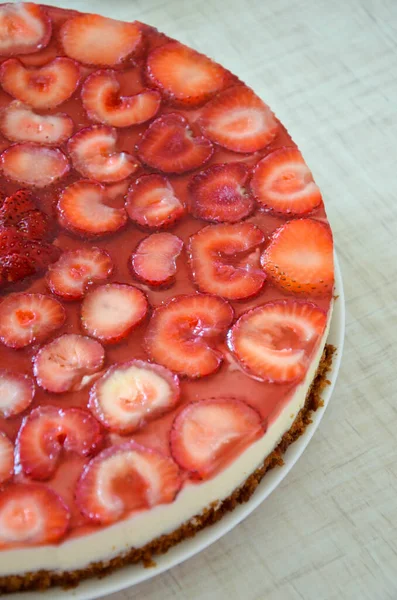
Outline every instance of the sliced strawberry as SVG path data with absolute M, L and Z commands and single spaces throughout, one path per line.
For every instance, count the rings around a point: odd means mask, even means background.
M 164 232 L 152 234 L 141 241 L 133 254 L 131 258 L 131 264 L 133 271 L 138 278 L 149 285 L 153 286 L 166 285 L 170 285 L 174 282 L 177 267 L 176 260 L 182 251 L 183 245 L 183 241 L 178 237 L 172 234 Z
M 110 66 L 119 64 L 125 61 L 127 57 L 136 53 L 142 42 L 142 34 L 139 26 L 136 22 L 128 23 L 115 20 L 94 14 L 79 14 L 68 20 L 61 28 L 60 37 L 65 53 L 70 57 L 76 60 L 89 65 Z
M 228 74 L 225 69 L 202 54 L 178 42 L 171 42 L 153 50 L 149 55 L 147 61 L 147 75 L 150 83 L 160 91 L 168 101 L 177 106 L 198 106 L 204 103 L 213 95 L 224 87 L 228 79 Z
M 0 82 L 4 90 L 10 95 L 35 109 L 52 109 L 63 103 L 73 94 L 77 87 L 80 79 L 80 69 L 78 63 L 66 57 L 58 57 L 49 63 L 40 67 L 26 67 L 17 59 L 10 59 L 2 63 L 0 70 Z
M 280 383 L 289 382 L 302 379 L 308 368 L 312 354 L 318 343 L 326 325 L 326 313 L 313 304 L 294 301 L 287 301 L 269 302 L 246 312 L 237 321 L 228 334 L 228 346 L 241 366 L 255 378 L 265 381 Z
M 68 149 L 75 169 L 85 177 L 93 179 L 100 182 L 116 182 L 125 179 L 137 170 L 138 165 L 133 156 L 125 152 L 119 152 L 116 150 L 117 140 L 117 134 L 115 129 L 107 126 L 91 126 L 80 131 L 71 138 L 68 143 Z
M 140 445 L 133 441 L 105 449 L 86 466 L 78 482 L 76 490 L 76 501 L 83 515 L 91 521 L 104 524 L 111 523 L 125 516 L 133 511 L 149 509 L 159 504 L 169 503 L 173 501 L 181 486 L 181 480 L 178 467 L 172 459 L 155 450 Z
M 50 185 L 56 182 L 63 177 L 69 172 L 69 163 L 67 158 L 63 152 L 57 148 L 51 148 L 29 143 L 13 144 L 0 155 L 0 162 L 3 174 L 5 178 L 33 187 L 42 188 Z
M 67 115 L 63 113 L 52 115 L 43 115 L 35 113 L 27 106 L 18 101 L 15 101 L 10 103 L 0 116 L 0 131 L 9 140 L 15 142 L 30 142 L 48 145 L 59 145 L 69 138 L 72 134 L 74 125 L 72 119 Z
M 91 381 L 93 375 L 102 369 L 105 355 L 103 347 L 100 343 L 85 336 L 74 334 L 63 334 L 40 349 L 34 359 L 33 371 L 39 386 L 53 393 L 62 393 L 81 389 Z
M 106 204 L 107 197 L 105 187 L 98 183 L 86 180 L 82 180 L 74 183 L 65 188 L 61 194 L 57 206 L 58 220 L 62 227 L 78 235 L 88 238 L 98 237 L 114 233 L 124 226 L 127 221 L 127 215 L 124 208 L 114 208 Z
M 53 544 L 64 536 L 69 526 L 70 518 L 70 511 L 61 497 L 52 490 L 43 485 L 37 484 L 16 483 L 9 486 L 0 491 L 0 548 L 7 548 L 33 546 L 44 544 Z
M 57 262 L 50 266 L 47 273 L 47 284 L 53 293 L 65 300 L 77 300 L 83 298 L 88 288 L 94 283 L 106 280 L 111 274 L 113 270 L 113 263 L 109 255 L 105 250 L 95 247 L 81 248 L 64 252 L 61 257 Z
M 128 180 L 125 180 L 107 185 L 106 186 L 106 198 L 110 201 L 121 199 L 125 199 L 129 186 Z
M 148 353 L 154 361 L 181 375 L 192 378 L 204 377 L 216 371 L 222 363 L 222 354 L 217 349 L 217 345 L 224 336 L 233 319 L 233 309 L 228 303 L 219 297 L 201 294 L 176 296 L 155 310 L 152 316 L 146 332 L 145 343 Z
M 193 136 L 189 123 L 181 114 L 171 113 L 162 116 L 155 120 L 144 133 L 137 147 L 138 156 L 142 162 L 151 167 L 165 173 L 181 174 L 198 168 L 205 164 L 212 156 L 214 149 L 210 141 L 203 136 Z
M 264 240 L 264 233 L 252 223 L 242 222 L 243 223 L 211 225 L 204 228 L 190 238 L 189 246 L 190 264 L 194 281 L 201 291 L 218 295 L 231 300 L 238 300 L 248 298 L 257 294 L 263 286 L 266 276 L 260 266 L 260 255 L 259 246 Z
M 204 134 L 212 141 L 232 151 L 242 153 L 255 152 L 267 146 L 276 136 L 278 128 L 277 122 L 269 107 L 250 89 L 244 86 L 236 86 L 220 93 L 204 107 L 199 120 L 199 124 Z
M 13 444 L 6 435 L 6 434 L 0 431 L 0 485 L 11 479 L 14 473 L 14 446 Z
M 252 196 L 247 192 L 246 187 L 248 176 L 248 169 L 243 163 L 228 163 L 226 164 L 217 164 L 207 168 L 194 176 L 190 183 L 189 188 L 192 199 L 191 211 L 195 217 L 212 222 L 222 222 L 235 223 L 248 216 L 253 212 L 254 204 Z
M 329 225 L 312 219 L 300 219 L 293 221 L 289 221 L 275 231 L 269 244 L 261 256 L 261 263 L 264 270 L 276 285 L 289 292 L 313 295 L 322 295 L 332 292 L 334 281 L 333 243 L 332 234 Z
M 171 450 L 174 460 L 195 479 L 208 479 L 228 465 L 250 445 L 265 433 L 260 414 L 243 401 L 232 398 L 216 398 L 191 403 L 185 406 L 175 418 L 170 437 Z
M 144 89 L 140 93 L 130 96 L 120 96 L 120 85 L 116 77 L 116 72 L 109 70 L 101 70 L 94 73 L 87 78 L 84 84 L 81 96 L 83 105 L 90 119 L 97 122 L 114 127 L 127 127 L 143 123 L 154 117 L 158 111 L 160 106 L 161 98 L 160 94 L 153 90 Z
M 129 189 L 126 201 L 126 209 L 130 219 L 143 228 L 152 229 L 167 228 L 171 226 L 185 214 L 185 208 L 181 201 L 177 198 L 173 189 L 169 181 L 166 177 L 155 174 L 143 175 L 134 182 Z
M 15 254 L 20 254 L 22 249 L 23 242 L 23 238 L 16 228 L 13 226 L 1 226 L 0 231 L 0 256 L 3 256 Z
M 48 296 L 42 294 L 24 293 L 17 293 L 7 296 L 0 304 L 0 341 L 11 348 L 21 348 L 36 342 L 40 342 L 50 335 L 54 331 L 63 325 L 66 317 L 65 312 L 61 304 L 56 300 Z
M 35 266 L 31 260 L 24 256 L 17 254 L 9 254 L 4 256 L 0 256 L 0 286 L 5 286 L 14 283 L 32 275 L 36 272 Z
M 95 416 L 106 428 L 121 434 L 131 433 L 142 427 L 149 421 L 171 410 L 178 403 L 180 392 L 178 377 L 162 366 L 139 360 L 135 360 L 127 363 L 116 364 L 109 368 L 101 378 L 96 381 L 90 392 L 89 407 Z
M 0 417 L 5 418 L 11 417 L 24 411 L 32 402 L 35 392 L 35 387 L 33 379 L 27 375 L 10 371 L 4 369 L 0 369 Z
M 52 224 L 50 219 L 46 214 L 39 210 L 33 210 L 28 213 L 18 222 L 17 227 L 20 234 L 25 238 L 29 240 L 43 240 L 51 234 Z
M 145 317 L 148 309 L 148 303 L 145 294 L 136 287 L 125 284 L 107 284 L 98 287 L 87 294 L 82 303 L 81 314 L 82 326 L 88 334 L 106 343 L 116 343 L 127 336 Z
M 37 210 L 37 206 L 35 200 L 31 191 L 22 189 L 5 198 L 0 208 L 0 222 L 10 225 L 15 225 L 19 223 L 22 218 L 32 211 Z
M 101 444 L 102 440 L 100 425 L 87 410 L 76 408 L 67 408 L 63 409 L 49 405 L 36 407 L 29 415 L 24 418 L 17 437 L 16 446 L 17 464 L 24 474 L 35 480 L 47 480 L 53 475 L 60 461 L 62 452 L 74 452 L 81 456 L 90 456 L 96 453 Z
M 22 245 L 23 256 L 24 256 L 34 265 L 36 272 L 46 270 L 49 265 L 59 259 L 60 251 L 59 247 L 47 243 L 30 240 L 25 240 Z
M 43 7 L 30 2 L 26 3 L 19 2 L 15 4 L 11 3 L 5 3 L 0 6 L 0 55 L 5 56 L 11 56 L 19 54 L 26 54 L 37 51 L 46 46 L 50 39 L 52 30 L 51 21 Z

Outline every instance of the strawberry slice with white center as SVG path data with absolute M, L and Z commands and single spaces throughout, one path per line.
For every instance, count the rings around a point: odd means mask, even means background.
M 80 14 L 69 19 L 62 27 L 60 33 L 60 39 L 66 54 L 77 61 L 90 65 L 107 66 L 117 65 L 125 61 L 128 57 L 137 53 L 142 43 L 142 34 L 138 22 L 127 23 L 94 14 Z
M 106 343 L 116 343 L 128 336 L 133 329 L 139 325 L 146 315 L 148 308 L 148 303 L 145 294 L 136 287 L 125 284 L 107 284 L 98 287 L 87 294 L 82 303 L 81 310 L 81 316 L 82 326 L 88 334 Z
M 11 3 L 5 3 L 0 6 L 0 55 L 5 56 L 11 56 L 19 54 L 26 54 L 37 51 L 46 46 L 50 39 L 52 30 L 51 21 L 44 9 L 39 5 L 32 3 L 25 3 L 19 2 L 15 4 Z
M 94 238 L 115 233 L 127 223 L 127 215 L 124 208 L 116 208 L 105 204 L 108 198 L 106 188 L 102 185 L 98 183 L 86 180 L 80 180 L 66 187 L 60 195 L 57 205 L 58 220 L 61 226 L 75 234 L 79 235 L 86 238 Z
M 116 150 L 117 142 L 117 133 L 114 128 L 106 126 L 91 126 L 80 131 L 71 138 L 68 143 L 68 150 L 75 169 L 85 177 L 93 179 L 100 182 L 117 182 L 125 179 L 135 172 L 138 167 L 137 163 L 133 156 L 125 152 L 120 152 Z
M 94 375 L 102 369 L 105 356 L 104 348 L 99 342 L 83 335 L 73 334 L 64 334 L 41 348 L 34 358 L 33 371 L 39 386 L 52 393 L 62 393 L 81 389 L 91 382 Z
M 69 509 L 61 497 L 52 490 L 41 484 L 32 484 L 20 483 L 11 485 L 0 491 L 0 548 L 7 548 L 54 544 L 62 538 L 68 529 L 70 520 L 70 513 Z
M 187 405 L 179 412 L 174 421 L 171 432 L 170 441 L 172 456 L 181 468 L 189 472 L 192 479 L 208 479 L 224 468 L 265 432 L 260 414 L 243 401 L 233 398 L 214 398 L 191 403 Z
M 159 307 L 154 311 L 145 335 L 145 346 L 150 357 L 156 362 L 183 376 L 194 378 L 204 377 L 216 371 L 222 363 L 223 356 L 217 347 L 224 337 L 233 319 L 233 309 L 226 301 L 219 297 L 202 294 L 194 294 L 177 296 Z
M 27 142 L 12 145 L 1 154 L 0 161 L 3 176 L 7 179 L 32 187 L 43 188 L 55 183 L 62 178 L 68 173 L 70 168 L 68 160 L 64 153 L 59 148 L 50 148 Z
M 0 431 L 0 485 L 12 478 L 14 471 L 14 445 L 4 432 Z
M 272 142 L 278 132 L 278 124 L 269 107 L 250 89 L 242 85 L 233 87 L 221 92 L 204 107 L 199 120 L 199 124 L 205 136 L 212 141 L 229 150 L 240 153 L 248 153 L 255 152 L 265 147 Z
M 48 286 L 53 293 L 65 300 L 77 300 L 83 298 L 89 287 L 94 283 L 103 281 L 109 278 L 113 270 L 113 263 L 108 253 L 104 250 L 96 247 L 82 248 L 84 247 L 64 252 L 58 261 L 50 266 L 47 272 L 46 278 Z
M 0 341 L 10 348 L 22 348 L 33 343 L 41 342 L 52 333 L 63 325 L 66 317 L 65 311 L 60 302 L 46 295 L 34 293 L 18 293 L 7 296 L 0 304 Z
M 177 268 L 176 260 L 182 251 L 183 245 L 183 241 L 178 237 L 169 233 L 164 232 L 153 234 L 143 239 L 139 244 L 131 258 L 131 266 L 136 276 L 141 280 L 151 286 L 170 286 L 174 281 Z
M 102 444 L 102 437 L 100 425 L 89 411 L 78 408 L 67 408 L 63 409 L 49 405 L 36 407 L 23 421 L 17 436 L 16 447 L 17 464 L 25 475 L 36 480 L 47 480 L 53 475 L 61 459 L 62 454 L 72 452 L 84 457 L 94 455 Z
M 212 143 L 203 136 L 194 136 L 187 120 L 181 114 L 171 113 L 160 117 L 153 122 L 144 133 L 137 147 L 138 156 L 143 163 L 150 167 L 165 173 L 181 174 L 198 168 L 205 164 L 211 157 L 214 151 Z
M 122 434 L 132 433 L 142 427 L 148 422 L 173 409 L 178 402 L 180 394 L 179 382 L 178 377 L 162 366 L 139 360 L 135 360 L 127 363 L 114 365 L 108 369 L 102 377 L 96 381 L 90 392 L 89 408 L 97 419 L 109 430 Z
M 114 127 L 127 127 L 143 123 L 154 117 L 159 109 L 161 101 L 161 96 L 157 91 L 146 89 L 132 96 L 120 96 L 120 85 L 117 79 L 115 71 L 110 70 L 101 70 L 94 73 L 87 78 L 83 86 L 81 97 L 83 105 L 90 119 L 97 122 Z
M 17 59 L 10 59 L 2 63 L 0 70 L 0 82 L 4 90 L 10 95 L 35 109 L 41 110 L 54 108 L 66 101 L 75 92 L 80 80 L 80 69 L 78 63 L 66 57 L 58 57 L 49 63 L 40 67 L 26 67 Z
M 239 318 L 228 334 L 228 346 L 239 363 L 246 372 L 259 380 L 280 383 L 290 382 L 302 379 L 306 372 L 312 355 L 325 329 L 326 323 L 326 313 L 311 303 L 292 301 L 270 302 L 248 311 Z
M 15 142 L 31 142 L 39 144 L 52 145 L 61 144 L 72 135 L 74 125 L 72 120 L 67 114 L 45 115 L 38 114 L 34 112 L 27 106 L 18 101 L 15 101 L 8 105 L 1 115 L 0 120 L 0 131 L 9 140 Z
M 312 219 L 300 219 L 293 221 L 289 221 L 275 231 L 267 247 L 261 257 L 261 264 L 267 274 L 277 286 L 286 291 L 293 293 L 317 296 L 325 295 L 331 293 L 333 289 L 334 279 L 333 242 L 332 233 L 328 224 Z
M 191 208 L 192 214 L 197 218 L 212 222 L 222 222 L 235 223 L 249 216 L 254 208 L 254 200 L 246 188 L 248 173 L 247 167 L 241 163 L 214 164 L 193 177 L 188 188 L 192 197 Z
M 81 511 L 86 518 L 96 523 L 109 524 L 127 515 L 133 511 L 149 509 L 157 505 L 173 502 L 181 486 L 181 479 L 179 469 L 173 460 L 157 451 L 140 445 L 133 441 L 122 444 L 105 449 L 86 466 L 78 482 L 76 490 L 76 501 Z
M 126 199 L 126 208 L 129 218 L 143 228 L 150 229 L 169 228 L 185 214 L 185 208 L 180 199 L 176 197 L 175 193 L 168 179 L 162 175 L 152 174 L 140 176 L 130 187 Z
M 5 418 L 9 418 L 22 412 L 31 404 L 35 393 L 35 387 L 33 379 L 27 375 L 9 371 L 4 369 L 0 369 L 0 417 Z
M 231 300 L 238 300 L 248 298 L 257 294 L 263 286 L 266 276 L 260 266 L 260 255 L 259 246 L 264 242 L 264 234 L 258 227 L 251 223 L 243 222 L 244 223 L 209 225 L 190 237 L 189 246 L 190 264 L 194 281 L 201 291 L 218 295 Z

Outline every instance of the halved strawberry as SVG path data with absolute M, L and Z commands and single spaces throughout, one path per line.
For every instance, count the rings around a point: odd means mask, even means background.
M 256 226 L 248 221 L 243 223 L 210 225 L 202 229 L 190 238 L 189 245 L 190 264 L 194 281 L 201 291 L 218 295 L 231 300 L 241 300 L 255 295 L 262 289 L 266 276 L 260 266 L 260 255 L 259 246 L 264 240 L 264 233 Z
M 183 241 L 178 237 L 172 234 L 164 232 L 152 234 L 141 241 L 132 255 L 130 260 L 133 271 L 138 278 L 149 285 L 154 286 L 159 286 L 170 285 L 174 282 L 177 267 L 176 260 L 182 251 L 183 245 Z
M 1 154 L 0 161 L 2 171 L 5 178 L 33 187 L 42 188 L 50 185 L 56 182 L 67 174 L 70 168 L 68 159 L 60 149 L 56 148 L 45 147 L 27 142 L 12 145 Z
M 19 223 L 22 218 L 32 211 L 37 210 L 37 206 L 33 195 L 30 190 L 21 189 L 10 196 L 6 197 L 2 203 L 0 209 L 0 222 L 9 225 L 15 225 Z
M 39 210 L 34 210 L 25 214 L 25 216 L 17 223 L 17 229 L 23 237 L 29 240 L 43 240 L 51 235 L 52 226 L 51 219 L 46 214 Z
M 26 54 L 37 51 L 46 46 L 50 39 L 52 30 L 51 21 L 44 8 L 36 4 L 28 2 L 26 3 L 19 2 L 17 3 L 5 3 L 0 6 L 0 55 L 5 56 L 11 56 L 21 54 Z
M 48 487 L 38 484 L 15 483 L 4 488 L 0 493 L 0 548 L 8 548 L 34 546 L 44 544 L 53 544 L 61 539 L 65 534 L 69 526 L 70 518 L 70 513 L 69 509 L 61 497 Z
M 39 386 L 53 393 L 62 393 L 81 389 L 92 380 L 92 376 L 101 370 L 103 366 L 105 355 L 104 349 L 100 343 L 86 336 L 75 334 L 64 334 L 41 348 L 34 358 L 33 371 Z
M 115 127 L 127 127 L 143 123 L 154 117 L 159 109 L 161 101 L 161 97 L 159 93 L 153 90 L 144 89 L 141 92 L 131 96 L 120 96 L 120 85 L 117 79 L 115 71 L 110 70 L 101 70 L 95 72 L 87 78 L 83 86 L 81 97 L 83 105 L 90 119 L 103 124 Z
M 178 377 L 162 366 L 139 360 L 133 361 L 121 364 L 116 364 L 109 368 L 101 378 L 95 382 L 90 392 L 89 407 L 95 416 L 107 429 L 123 434 L 131 433 L 142 427 L 149 421 L 156 418 L 174 408 L 178 402 L 180 394 L 179 382 Z
M 0 485 L 11 479 L 14 473 L 14 445 L 4 432 L 0 431 Z
M 116 150 L 117 140 L 117 133 L 114 128 L 106 126 L 97 126 L 95 125 L 81 130 L 70 139 L 68 143 L 68 149 L 74 168 L 85 177 L 93 179 L 100 182 L 116 182 L 125 179 L 137 170 L 138 165 L 133 156 L 125 152 L 120 152 Z
M 294 301 L 285 301 L 269 302 L 246 312 L 236 322 L 228 334 L 228 346 L 239 363 L 247 373 L 260 380 L 279 383 L 289 382 L 302 379 L 306 372 L 312 355 L 325 329 L 326 323 L 326 313 L 313 304 Z
M 16 442 L 16 458 L 18 466 L 26 476 L 36 480 L 47 480 L 53 475 L 59 463 L 63 452 L 72 452 L 84 457 L 94 455 L 101 445 L 102 439 L 101 429 L 99 424 L 88 411 L 80 408 L 67 408 L 63 409 L 49 405 L 36 407 L 29 415 L 25 417 L 19 430 Z
M 82 326 L 88 334 L 106 343 L 116 343 L 127 336 L 145 318 L 148 308 L 148 303 L 145 294 L 136 287 L 125 284 L 105 284 L 88 293 L 82 302 L 81 311 Z
M 108 253 L 104 250 L 96 247 L 82 248 L 84 247 L 64 252 L 58 261 L 49 267 L 46 278 L 49 287 L 53 293 L 65 300 L 75 300 L 83 298 L 87 290 L 93 283 L 106 280 L 111 274 L 113 270 L 113 263 Z
M 274 232 L 269 244 L 261 256 L 261 263 L 264 270 L 276 285 L 286 291 L 311 295 L 315 296 L 327 294 L 332 292 L 334 281 L 333 243 L 332 233 L 328 224 L 311 219 L 301 219 L 293 221 L 289 221 Z
M 216 164 L 205 169 L 193 177 L 188 188 L 192 198 L 191 211 L 194 216 L 210 222 L 222 222 L 235 223 L 247 217 L 252 213 L 254 206 L 253 198 L 247 191 L 246 187 L 248 176 L 248 169 L 243 163 Z
M 86 466 L 78 482 L 76 490 L 76 501 L 83 515 L 91 521 L 103 524 L 109 524 L 125 516 L 133 511 L 149 509 L 159 504 L 169 503 L 173 501 L 181 486 L 181 479 L 178 467 L 172 459 L 155 450 L 140 445 L 133 441 L 122 444 L 105 449 Z
M 12 253 L 0 257 L 0 286 L 5 286 L 14 283 L 32 275 L 36 272 L 35 266 L 31 260 L 26 257 L 19 254 Z
M 106 204 L 107 196 L 105 187 L 98 183 L 86 180 L 80 180 L 66 187 L 61 194 L 58 201 L 57 206 L 58 219 L 61 226 L 75 234 L 89 238 L 98 237 L 114 233 L 124 226 L 127 221 L 127 215 L 124 208 L 114 208 Z
M 36 342 L 40 342 L 50 335 L 54 331 L 63 325 L 66 317 L 64 309 L 58 301 L 48 296 L 42 294 L 26 293 L 17 293 L 7 296 L 0 304 L 0 341 L 11 348 L 21 348 Z
M 269 107 L 250 89 L 244 86 L 240 85 L 228 89 L 220 93 L 204 107 L 198 122 L 205 136 L 214 142 L 232 151 L 242 153 L 255 152 L 263 148 L 273 141 L 278 131 L 278 124 Z
M 45 243 L 41 241 L 29 240 L 24 240 L 22 244 L 22 254 L 34 265 L 36 272 L 46 270 L 50 264 L 58 260 L 61 252 L 60 248 L 52 244 Z
M 126 208 L 129 218 L 143 228 L 152 229 L 167 228 L 171 226 L 185 214 L 185 208 L 180 199 L 176 197 L 175 193 L 168 179 L 162 175 L 152 174 L 140 176 L 130 187 L 126 199 Z
M 176 296 L 156 309 L 153 313 L 145 335 L 145 346 L 150 357 L 156 362 L 181 375 L 192 378 L 204 377 L 216 371 L 221 365 L 223 357 L 217 346 L 224 336 L 233 319 L 233 309 L 226 301 L 219 297 L 202 294 Z
M 17 59 L 10 59 L 2 63 L 0 70 L 0 82 L 4 90 L 10 95 L 35 109 L 41 110 L 54 108 L 66 101 L 76 91 L 80 78 L 80 69 L 78 63 L 66 57 L 57 57 L 49 63 L 40 67 L 26 67 Z
M 170 435 L 170 441 L 172 456 L 179 466 L 190 473 L 192 479 L 208 479 L 224 468 L 265 432 L 260 414 L 242 400 L 231 398 L 214 398 L 186 404 L 175 418 Z
M 189 123 L 181 114 L 171 113 L 162 116 L 155 120 L 144 133 L 137 147 L 137 154 L 141 161 L 150 167 L 166 173 L 181 174 L 198 168 L 205 164 L 211 157 L 214 151 L 213 146 L 209 140 L 201 136 L 193 136 Z
M 24 411 L 32 402 L 35 392 L 35 387 L 33 379 L 27 375 L 3 369 L 0 369 L 0 417 L 7 419 Z

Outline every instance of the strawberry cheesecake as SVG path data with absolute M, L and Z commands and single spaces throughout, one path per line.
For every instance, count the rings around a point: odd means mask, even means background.
M 326 341 L 331 318 L 334 283 L 333 242 L 320 191 L 295 143 L 267 105 L 234 75 L 205 56 L 139 22 L 126 23 L 91 14 L 20 2 L 0 5 L 0 592 L 47 588 L 52 585 L 68 585 L 130 563 L 144 562 L 218 519 L 239 502 L 247 500 L 267 470 L 281 462 L 284 449 L 302 433 L 318 405 L 333 351 Z

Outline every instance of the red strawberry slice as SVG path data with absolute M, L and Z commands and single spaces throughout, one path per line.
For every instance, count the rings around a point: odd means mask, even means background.
M 25 240 L 22 245 L 22 251 L 24 256 L 34 265 L 36 272 L 46 270 L 48 266 L 59 258 L 61 250 L 56 246 L 42 242 L 31 240 Z
M 143 123 L 154 117 L 158 111 L 160 106 L 161 98 L 160 94 L 153 90 L 144 89 L 139 93 L 132 96 L 120 96 L 120 85 L 117 79 L 115 72 L 110 70 L 102 70 L 94 73 L 88 77 L 84 84 L 81 96 L 83 105 L 90 119 L 103 124 L 115 127 L 127 127 Z
M 70 518 L 70 511 L 61 497 L 52 490 L 43 485 L 21 483 L 11 485 L 0 491 L 0 548 L 7 548 L 33 546 L 45 544 L 53 544 L 64 536 L 69 526 Z
M 178 106 L 198 106 L 206 101 L 225 86 L 228 80 L 228 74 L 223 68 L 204 55 L 178 42 L 171 42 L 155 49 L 149 55 L 147 61 L 147 74 L 150 84 L 159 89 L 166 99 L 171 103 Z
M 6 434 L 0 431 L 0 485 L 11 479 L 14 473 L 14 448 L 13 444 L 6 435 Z
M 20 234 L 25 238 L 29 240 L 43 240 L 51 235 L 52 224 L 50 219 L 46 214 L 39 210 L 33 210 L 28 213 L 18 222 L 17 227 Z
M 142 162 L 151 167 L 165 173 L 181 174 L 198 168 L 205 164 L 212 156 L 214 149 L 210 141 L 203 136 L 193 136 L 189 123 L 181 114 L 171 113 L 162 116 L 155 120 L 144 133 L 137 147 L 138 156 Z
M 42 294 L 24 293 L 17 293 L 8 296 L 0 303 L 0 341 L 11 348 L 21 348 L 29 345 L 33 343 L 40 342 L 50 335 L 54 331 L 63 326 L 66 317 L 64 309 L 58 301 L 48 296 Z
M 112 365 L 100 379 L 96 381 L 90 392 L 89 407 L 97 419 L 109 430 L 123 434 L 131 433 L 142 427 L 148 422 L 173 409 L 179 400 L 180 392 L 178 377 L 162 366 L 139 360 L 135 360 L 127 363 Z
M 20 254 L 22 249 L 23 239 L 21 235 L 14 226 L 4 226 L 0 225 L 0 256 L 3 256 L 15 254 Z
M 98 287 L 87 294 L 82 303 L 81 310 L 81 316 L 82 326 L 88 334 L 106 343 L 116 343 L 127 336 L 145 318 L 148 308 L 148 303 L 145 294 L 136 287 L 125 284 L 107 284 Z
M 39 386 L 53 393 L 62 393 L 81 389 L 92 380 L 92 376 L 102 369 L 105 355 L 103 347 L 100 343 L 85 336 L 74 334 L 64 334 L 41 348 L 34 359 L 33 371 Z
M 113 264 L 109 255 L 105 250 L 95 247 L 89 248 L 79 248 L 75 250 L 64 252 L 58 261 L 49 267 L 47 274 L 47 284 L 53 293 L 65 300 L 77 300 L 83 298 L 87 290 L 93 283 L 106 280 L 111 274 L 113 270 Z
M 5 3 L 0 6 L 0 55 L 5 56 L 10 56 L 20 54 L 26 54 L 37 51 L 46 46 L 50 40 L 52 28 L 50 19 L 44 9 L 40 6 L 33 3 L 25 3 L 19 2 L 15 4 L 11 3 Z
M 324 295 L 332 292 L 334 280 L 333 245 L 332 234 L 329 225 L 312 219 L 301 219 L 293 221 L 289 221 L 275 231 L 268 246 L 261 256 L 261 263 L 265 271 L 277 286 L 288 292 L 306 294 L 316 296 Z
M 254 202 L 246 187 L 248 176 L 248 169 L 243 163 L 228 163 L 226 164 L 217 164 L 207 168 L 194 176 L 189 185 L 189 190 L 192 198 L 191 211 L 194 216 L 210 222 L 222 222 L 235 223 L 245 218 L 251 214 L 254 208 Z
M 214 142 L 232 151 L 242 153 L 255 152 L 265 147 L 272 142 L 278 132 L 278 124 L 269 107 L 250 89 L 244 86 L 236 86 L 220 93 L 204 107 L 199 120 L 199 124 L 205 136 Z
M 233 319 L 233 309 L 228 303 L 219 297 L 201 294 L 177 296 L 156 309 L 153 314 L 146 332 L 145 343 L 148 354 L 156 362 L 183 376 L 194 378 L 204 377 L 216 371 L 221 365 L 223 358 L 217 346 L 224 336 Z
M 94 455 L 100 446 L 102 441 L 101 429 L 99 424 L 88 411 L 78 408 L 67 408 L 63 409 L 49 405 L 36 407 L 23 421 L 18 434 L 16 444 L 16 450 L 17 464 L 25 475 L 36 480 L 47 480 L 53 475 L 61 459 L 62 453 L 72 452 L 84 457 Z
M 173 502 L 181 486 L 181 479 L 178 467 L 172 459 L 154 450 L 131 441 L 105 449 L 86 466 L 78 482 L 76 490 L 76 501 L 85 517 L 91 521 L 104 524 L 112 523 L 133 511 L 149 509 L 157 505 Z
M 24 411 L 32 402 L 35 392 L 35 387 L 33 379 L 27 375 L 9 371 L 4 369 L 0 369 L 0 417 L 7 419 Z
M 65 53 L 70 57 L 80 62 L 91 65 L 110 66 L 122 63 L 131 55 L 135 54 L 141 46 L 142 40 L 142 34 L 138 23 L 126 23 L 94 14 L 80 14 L 69 19 L 61 28 L 60 37 Z
M 153 174 L 140 176 L 130 187 L 126 200 L 126 208 L 129 218 L 143 228 L 152 229 L 167 228 L 175 224 L 185 213 L 185 208 L 181 201 L 177 198 L 173 189 L 168 179 L 164 176 Z
M 189 472 L 193 479 L 208 479 L 227 466 L 250 445 L 265 433 L 260 414 L 243 401 L 233 398 L 216 398 L 191 403 L 185 406 L 175 418 L 171 432 L 170 439 L 172 456 L 179 466 Z
M 190 238 L 189 246 L 190 264 L 194 281 L 201 291 L 222 296 L 231 300 L 238 300 L 248 298 L 257 294 L 263 286 L 266 276 L 260 266 L 260 257 L 259 246 L 264 240 L 264 233 L 252 223 L 242 222 L 244 223 L 211 225 L 204 228 Z
M 68 149 L 75 169 L 85 177 L 93 179 L 100 182 L 116 182 L 125 179 L 137 170 L 138 165 L 133 156 L 125 152 L 119 152 L 116 150 L 117 140 L 117 134 L 115 129 L 107 126 L 91 126 L 80 131 L 71 138 L 68 143 Z
M 141 280 L 151 286 L 170 285 L 174 282 L 177 267 L 176 260 L 182 251 L 183 245 L 183 241 L 178 237 L 172 234 L 164 232 L 150 235 L 142 240 L 133 254 L 131 258 L 131 264 L 134 274 Z
M 22 218 L 32 211 L 37 209 L 37 207 L 32 192 L 28 190 L 18 190 L 18 191 L 4 199 L 4 200 L 0 208 L 0 222 L 5 223 L 8 225 L 15 225 L 19 223 Z
M 45 147 L 30 143 L 19 143 L 11 146 L 2 153 L 0 157 L 0 163 L 4 178 L 6 178 L 32 187 L 43 188 L 56 182 L 63 177 L 69 172 L 69 163 L 67 158 L 63 152 L 57 148 Z
M 36 272 L 35 266 L 31 260 L 24 256 L 15 253 L 2 256 L 0 256 L 0 286 L 5 286 L 14 283 L 32 275 Z
M 61 226 L 75 234 L 88 238 L 98 237 L 114 233 L 124 226 L 127 221 L 127 215 L 124 208 L 114 208 L 106 204 L 107 197 L 106 188 L 98 183 L 86 180 L 80 180 L 66 187 L 60 196 L 57 206 L 58 219 Z
M 242 367 L 255 378 L 265 381 L 280 383 L 295 381 L 302 379 L 306 372 L 312 355 L 325 329 L 326 323 L 326 313 L 313 304 L 294 301 L 279 301 L 268 303 L 248 311 L 240 317 L 230 331 L 228 337 L 228 346 Z
M 17 59 L 10 59 L 2 63 L 0 70 L 0 82 L 4 90 L 10 95 L 35 109 L 41 110 L 54 108 L 66 101 L 74 92 L 79 84 L 80 76 L 80 69 L 78 63 L 66 57 L 57 57 L 49 63 L 40 67 L 26 67 Z

